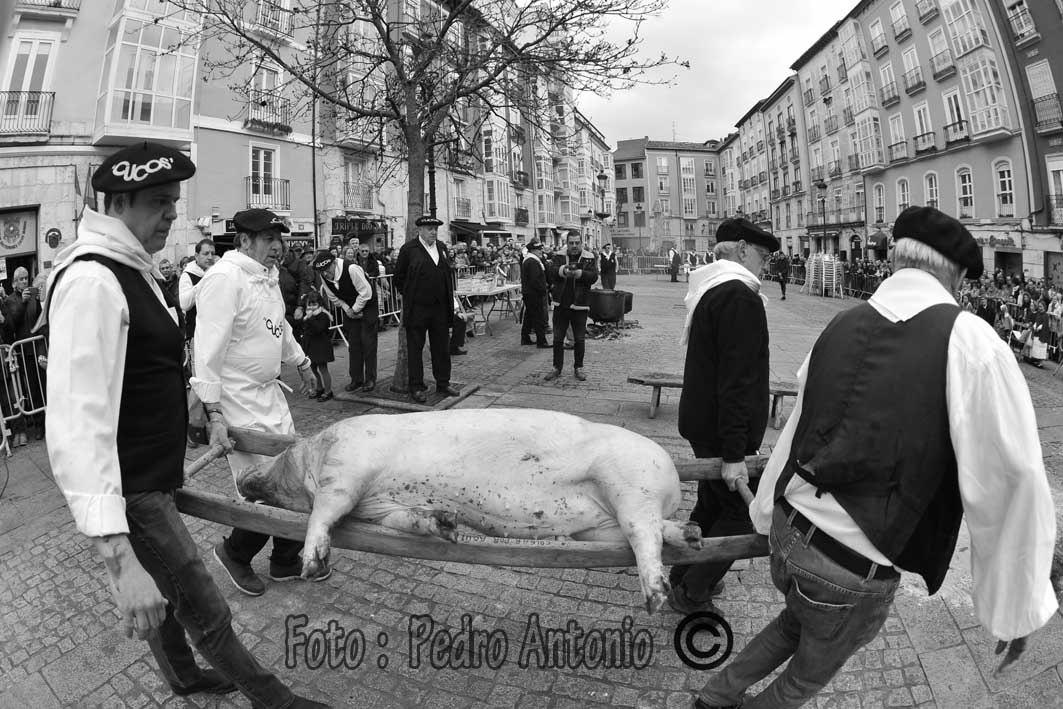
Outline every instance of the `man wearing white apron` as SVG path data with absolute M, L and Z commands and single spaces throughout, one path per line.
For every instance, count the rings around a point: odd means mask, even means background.
M 305 394 L 316 387 L 309 361 L 285 321 L 285 305 L 278 284 L 278 267 L 283 251 L 282 233 L 290 231 L 281 219 L 268 210 L 254 209 L 235 214 L 233 221 L 237 231 L 237 250 L 228 252 L 203 277 L 196 294 L 197 321 L 194 376 L 190 384 L 204 404 L 210 420 L 211 443 L 227 441 L 227 427 L 234 426 L 281 434 L 295 434 L 295 429 L 279 378 L 283 362 L 298 368 Z M 249 595 L 262 595 L 265 585 L 251 568 L 251 560 L 264 547 L 270 536 L 234 528 L 230 537 L 218 544 L 213 552 L 239 590 Z M 269 576 L 277 582 L 300 577 L 302 542 L 274 537 Z M 235 481 L 238 473 L 248 466 L 268 459 L 264 456 L 228 450 L 228 459 Z M 315 580 L 328 577 L 329 569 Z

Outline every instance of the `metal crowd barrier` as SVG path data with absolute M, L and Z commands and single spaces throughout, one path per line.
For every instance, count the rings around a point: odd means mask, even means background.
M 38 335 L 0 346 L 0 369 L 2 373 L 0 380 L 0 413 L 2 417 L 0 428 L 0 445 L 8 456 L 12 455 L 9 441 L 11 434 L 8 424 L 24 416 L 39 414 L 46 410 L 45 370 L 47 363 L 47 343 L 44 336 Z

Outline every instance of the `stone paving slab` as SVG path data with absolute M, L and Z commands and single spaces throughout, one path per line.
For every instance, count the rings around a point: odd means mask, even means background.
M 235 629 L 257 657 L 296 690 L 341 707 L 687 707 L 707 675 L 687 668 L 671 648 L 679 616 L 668 612 L 649 617 L 642 608 L 634 569 L 538 569 L 466 565 L 334 550 L 335 574 L 323 583 L 268 584 L 265 596 L 250 599 L 232 587 L 209 552 L 227 528 L 185 516 L 189 530 L 232 609 Z M 43 445 L 34 442 L 7 460 L 8 485 L 0 500 L 0 707 L 246 707 L 238 695 L 209 699 L 172 697 L 143 642 L 122 638 L 102 567 L 88 542 L 75 531 L 64 501 L 52 484 Z M 1024 707 L 1063 706 L 1063 624 L 1058 617 L 1032 640 L 1027 657 L 999 678 L 991 675 L 997 659 L 971 608 L 964 536 L 941 594 L 928 599 L 920 581 L 905 574 L 895 607 L 878 637 L 854 656 L 809 707 L 927 706 Z M 571 351 L 566 351 L 566 374 L 554 383 L 541 380 L 550 369 L 550 351 L 519 347 L 519 326 L 506 318 L 493 325 L 495 334 L 469 340 L 469 355 L 454 359 L 454 380 L 481 384 L 459 407 L 534 406 L 624 426 L 655 439 L 678 460 L 692 457 L 676 430 L 677 391 L 663 398 L 657 419 L 647 419 L 649 391 L 625 381 L 629 371 L 652 369 L 681 370 L 684 358 L 678 341 L 685 285 L 628 275 L 621 285 L 635 294 L 633 314 L 640 324 L 617 339 L 588 342 L 585 383 L 571 378 Z M 570 619 L 585 629 L 613 630 L 630 621 L 629 629 L 653 639 L 652 659 L 642 668 L 520 666 L 517 661 L 533 613 L 543 628 L 563 628 Z M 824 324 L 855 301 L 825 300 L 794 292 L 782 303 L 769 284 L 772 377 L 792 378 Z M 734 630 L 736 648 L 741 648 L 783 606 L 764 559 L 736 561 L 717 605 Z M 507 661 L 497 668 L 434 669 L 410 628 L 415 618 L 430 614 L 435 630 L 460 635 L 464 616 L 473 629 L 506 634 L 509 646 Z M 307 630 L 325 629 L 329 621 L 364 634 L 363 656 L 357 667 L 286 667 L 285 620 L 298 613 L 307 615 Z M 1063 382 L 1048 371 L 1023 367 L 1037 410 L 1050 479 L 1059 504 L 1060 474 L 1063 469 Z M 396 414 L 393 410 L 339 400 L 322 403 L 289 396 L 299 433 L 311 434 L 339 418 L 366 413 Z M 214 463 L 190 484 L 214 492 L 232 495 L 231 476 L 225 463 Z M 394 369 L 396 329 L 381 333 L 379 363 L 383 377 Z M 340 347 L 332 371 L 336 387 L 346 384 L 346 354 Z M 692 506 L 695 486 L 686 482 L 679 518 Z M 264 575 L 268 556 L 261 554 L 254 567 Z M 764 441 L 769 448 L 779 434 L 769 427 Z

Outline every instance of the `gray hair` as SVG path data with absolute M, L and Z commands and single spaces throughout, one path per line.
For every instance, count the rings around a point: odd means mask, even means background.
M 913 238 L 906 237 L 897 239 L 893 252 L 893 266 L 895 271 L 905 268 L 913 268 L 928 272 L 936 277 L 944 283 L 951 284 L 957 284 L 964 270 L 962 266 L 952 261 L 932 247 Z
M 739 256 L 740 245 L 740 241 L 724 241 L 716 244 L 713 250 L 717 259 L 738 260 Z
M 24 267 L 19 266 L 15 269 L 13 273 L 13 278 L 19 278 L 20 274 L 25 276 L 28 280 L 29 276 L 29 271 Z

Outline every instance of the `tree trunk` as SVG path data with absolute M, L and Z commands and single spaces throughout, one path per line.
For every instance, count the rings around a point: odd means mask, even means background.
M 425 144 L 418 125 L 406 126 L 404 133 L 408 150 L 408 180 L 409 184 L 405 243 L 417 237 L 416 219 L 424 214 Z M 398 344 L 396 364 L 390 390 L 395 393 L 409 393 L 408 353 L 405 324 L 401 317 L 398 332 Z

